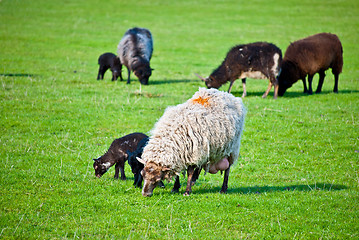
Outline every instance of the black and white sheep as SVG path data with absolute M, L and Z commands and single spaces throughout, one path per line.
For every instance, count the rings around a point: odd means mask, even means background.
M 150 60 L 152 56 L 153 50 L 153 42 L 151 33 L 148 29 L 142 28 L 132 28 L 127 31 L 119 43 L 117 52 L 121 62 L 121 64 L 126 66 L 128 71 L 128 79 L 127 83 L 130 84 L 130 73 L 132 70 L 138 78 L 141 84 L 147 85 L 153 69 L 150 66 Z
M 316 90 L 316 94 L 321 92 L 325 76 L 325 71 L 331 67 L 335 80 L 333 92 L 338 93 L 338 85 L 339 75 L 342 71 L 343 61 L 343 50 L 342 45 L 339 39 L 336 35 L 328 33 L 319 33 L 294 42 L 289 45 L 285 53 L 282 64 L 281 71 L 278 77 L 279 88 L 278 95 L 283 96 L 286 90 L 292 86 L 296 82 L 300 79 L 303 81 L 304 89 L 304 93 L 312 94 L 312 82 L 313 76 L 317 73 L 319 73 L 319 82 Z M 309 89 L 307 89 L 306 82 L 306 77 L 308 74 L 308 79 Z
M 230 94 L 216 89 L 209 89 L 201 88 L 189 100 L 182 104 L 167 108 L 152 130 L 150 139 L 143 151 L 141 161 L 145 166 L 142 172 L 144 183 L 142 191 L 142 195 L 147 196 L 151 196 L 155 187 L 159 181 L 164 179 L 171 180 L 173 176 L 178 176 L 181 172 L 187 170 L 188 177 L 185 195 L 189 195 L 191 191 L 192 177 L 196 168 L 203 167 L 206 172 L 219 162 L 223 162 L 228 161 L 228 165 L 224 164 L 218 164 L 219 170 L 225 170 L 224 179 L 221 192 L 226 193 L 228 186 L 228 181 L 230 166 L 238 159 L 241 136 L 244 126 L 244 119 L 246 111 L 241 99 Z
M 278 88 L 278 83 L 276 78 L 279 72 L 282 59 L 282 53 L 280 49 L 272 43 L 262 42 L 254 42 L 256 43 L 244 44 L 235 46 L 228 52 L 226 57 L 220 66 L 212 72 L 210 76 L 206 78 L 196 75 L 205 82 L 208 88 L 219 88 L 229 80 L 230 84 L 228 92 L 231 92 L 232 85 L 236 79 L 242 79 L 243 91 L 242 97 L 247 96 L 246 87 L 246 78 L 265 79 L 269 79 L 269 85 L 266 91 L 261 97 L 266 98 L 273 85 L 274 87 L 274 98 L 277 98 Z
M 126 178 L 124 170 L 124 166 L 127 159 L 128 155 L 127 151 L 135 151 L 139 142 L 143 139 L 149 137 L 142 133 L 132 133 L 120 138 L 114 140 L 105 154 L 98 158 L 94 160 L 93 166 L 95 171 L 95 176 L 99 178 L 105 173 L 107 172 L 109 168 L 115 165 L 115 173 L 114 178 L 117 179 L 119 178 L 119 172 L 121 172 L 121 180 L 126 180 Z

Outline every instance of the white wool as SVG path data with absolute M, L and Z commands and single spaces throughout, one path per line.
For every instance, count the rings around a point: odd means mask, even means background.
M 168 167 L 178 174 L 190 165 L 202 166 L 208 163 L 215 163 L 226 157 L 232 156 L 233 161 L 237 160 L 239 153 L 241 136 L 244 126 L 244 119 L 246 111 L 241 98 L 235 97 L 231 94 L 214 89 L 199 88 L 199 91 L 194 94 L 192 98 L 182 104 L 175 106 L 168 107 L 151 132 L 151 136 L 149 141 L 143 151 L 142 158 L 145 162 L 154 162 L 162 166 Z

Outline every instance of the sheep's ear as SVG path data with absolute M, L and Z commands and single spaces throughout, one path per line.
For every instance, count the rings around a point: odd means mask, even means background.
M 161 171 L 170 171 L 171 169 L 167 167 L 165 167 L 161 169 L 163 170 Z
M 207 79 L 203 77 L 196 73 L 194 73 L 197 77 L 203 81 L 207 81 Z
M 142 159 L 138 157 L 135 158 L 141 163 L 145 165 L 146 163 L 147 162 Z
M 93 159 L 94 161 L 98 161 L 100 159 Z
M 156 69 L 151 68 L 151 71 L 154 71 Z

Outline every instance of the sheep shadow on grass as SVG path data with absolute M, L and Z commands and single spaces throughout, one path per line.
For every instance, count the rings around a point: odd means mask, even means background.
M 277 186 L 261 186 L 241 187 L 235 188 L 229 187 L 226 194 L 259 194 L 275 192 L 296 191 L 306 192 L 315 191 L 336 191 L 348 189 L 347 186 L 329 183 L 316 183 L 312 184 L 304 185 L 306 184 L 299 185 Z M 196 189 L 194 185 L 193 192 L 194 194 L 217 193 L 221 190 L 221 187 L 216 187 L 205 189 Z
M 38 76 L 34 74 L 24 73 L 3 73 L 1 74 L 0 75 L 0 76 L 7 77 L 33 77 Z
M 153 85 L 170 84 L 187 83 L 196 83 L 194 82 L 200 83 L 200 81 L 191 79 L 164 79 L 160 80 L 151 80 L 149 81 L 149 85 Z M 205 85 L 204 86 L 205 88 Z

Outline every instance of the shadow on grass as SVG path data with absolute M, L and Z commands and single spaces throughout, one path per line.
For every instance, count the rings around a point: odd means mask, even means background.
M 317 184 L 304 185 L 300 185 L 278 186 L 258 186 L 248 187 L 232 188 L 228 188 L 227 194 L 258 194 L 274 192 L 295 191 L 309 192 L 312 191 L 335 191 L 347 189 L 349 188 L 347 186 L 328 183 L 315 183 Z M 212 193 L 219 192 L 222 187 L 216 187 L 209 189 L 200 189 L 196 190 L 194 186 L 194 188 L 192 188 L 193 192 L 197 194 Z
M 334 92 L 330 91 L 323 91 L 320 93 L 315 93 L 315 92 L 311 95 L 304 93 L 301 91 L 297 92 L 287 92 L 283 95 L 285 96 L 278 96 L 278 98 L 289 98 L 308 97 L 318 95 L 331 94 Z M 263 92 L 258 91 L 256 92 L 247 92 L 247 94 L 246 98 L 251 97 L 260 97 L 264 94 L 264 90 Z M 339 95 L 342 94 L 346 94 L 359 93 L 359 90 L 339 90 Z M 238 97 L 241 97 L 242 95 L 242 91 L 233 91 L 231 92 L 234 96 Z M 273 92 L 270 92 L 267 97 L 268 98 L 273 98 Z
M 0 76 L 9 77 L 34 77 L 37 75 L 25 73 L 2 73 L 4 74 L 0 74 Z
M 161 80 L 155 80 L 151 81 L 150 79 L 149 84 L 150 85 L 155 85 L 168 84 L 172 84 L 185 83 L 196 82 L 200 83 L 200 80 L 182 79 L 165 79 Z

